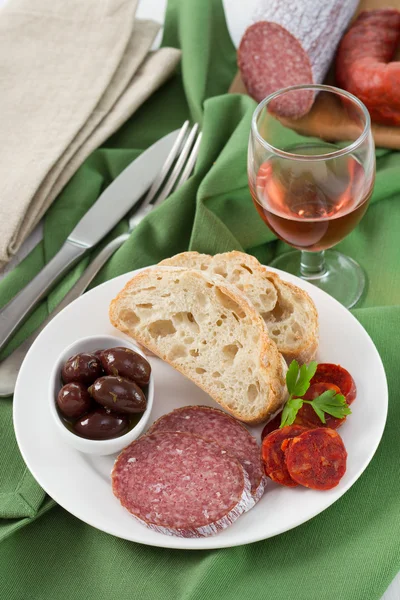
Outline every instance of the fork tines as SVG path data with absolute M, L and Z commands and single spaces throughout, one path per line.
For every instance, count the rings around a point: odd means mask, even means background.
M 195 165 L 199 150 L 201 139 L 201 132 L 198 133 L 199 124 L 194 124 L 188 133 L 190 121 L 185 121 L 173 146 L 160 172 L 149 191 L 143 202 L 142 207 L 146 206 L 151 203 L 155 206 L 159 204 L 166 198 L 185 183 L 191 174 Z

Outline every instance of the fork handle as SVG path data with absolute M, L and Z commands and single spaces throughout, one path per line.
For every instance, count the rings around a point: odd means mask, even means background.
M 40 326 L 15 350 L 4 360 L 0 364 L 0 397 L 4 397 L 13 394 L 18 374 L 23 361 L 28 351 L 35 340 L 52 319 L 74 300 L 84 292 L 95 276 L 110 257 L 128 238 L 130 234 L 122 234 L 107 244 L 90 264 L 82 275 L 57 306 L 48 316 Z

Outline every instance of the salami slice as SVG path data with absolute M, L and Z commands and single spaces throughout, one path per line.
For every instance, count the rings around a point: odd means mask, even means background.
M 370 112 L 371 118 L 377 122 L 392 125 L 400 125 L 400 61 L 391 62 L 397 46 L 400 41 L 400 12 L 394 8 L 382 8 L 361 13 L 343 38 L 339 46 L 336 61 L 336 78 L 339 85 L 354 94 L 364 102 Z
M 253 18 L 254 22 L 245 32 L 238 50 L 238 63 L 242 78 L 249 94 L 258 102 L 279 89 L 296 84 L 321 83 L 333 58 L 337 45 L 358 5 L 358 0 L 333 0 L 316 3 L 315 0 L 299 0 L 294 3 L 287 0 L 271 0 L 261 3 Z M 313 94 L 309 91 L 302 91 L 283 96 L 276 99 L 271 107 L 278 115 L 295 118 L 302 116 L 309 111 L 313 103 Z
M 328 490 L 337 486 L 346 471 L 347 452 L 341 438 L 337 432 L 328 428 L 317 428 L 308 430 L 293 438 L 287 446 L 285 451 L 286 465 L 290 476 L 296 483 L 315 490 Z
M 274 431 L 265 437 L 262 444 L 262 458 L 266 475 L 278 484 L 290 487 L 296 487 L 298 484 L 290 475 L 285 462 L 285 455 L 281 445 L 287 440 L 295 437 L 306 431 L 306 428 L 296 425 L 292 425 Z
M 259 500 L 263 494 L 266 482 L 260 457 L 260 449 L 255 439 L 244 426 L 231 416 L 220 410 L 204 406 L 187 406 L 173 411 L 163 416 L 154 423 L 149 431 L 180 431 L 195 434 L 218 443 L 231 454 L 237 458 L 249 476 L 251 487 L 251 492 L 255 501 Z
M 180 537 L 202 537 L 212 535 L 232 524 L 254 502 L 250 494 L 250 483 L 247 475 L 239 461 L 216 443 L 188 433 L 159 431 L 143 436 L 126 448 L 118 457 L 112 473 L 112 487 L 115 495 L 126 509 L 137 519 L 151 529 L 169 535 L 176 535 Z
M 341 393 L 345 396 L 347 404 L 351 404 L 356 398 L 357 392 L 355 381 L 348 371 L 339 365 L 327 363 L 318 364 L 316 372 L 311 381 L 311 385 L 322 383 L 329 383 L 333 384 L 339 388 Z

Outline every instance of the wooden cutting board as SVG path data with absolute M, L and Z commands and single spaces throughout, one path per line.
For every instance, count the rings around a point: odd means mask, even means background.
M 291 122 L 292 127 L 295 123 L 295 128 L 299 133 L 303 133 L 307 132 L 308 135 L 325 135 L 330 139 L 342 139 L 346 137 L 345 133 L 351 126 L 342 111 L 337 110 L 334 99 L 328 95 L 324 96 L 320 94 L 317 98 L 312 109 L 306 116 Z M 372 131 L 376 146 L 396 149 L 400 149 L 400 127 L 383 125 L 372 123 Z M 393 7 L 400 10 L 400 0 L 390 0 L 387 4 L 382 2 L 382 0 L 361 0 L 355 16 L 363 10 L 367 10 L 385 7 Z M 238 71 L 229 89 L 230 93 L 248 94 Z M 335 86 L 335 79 L 333 69 L 331 69 L 326 78 L 325 83 Z M 400 60 L 400 45 L 396 53 L 394 60 Z

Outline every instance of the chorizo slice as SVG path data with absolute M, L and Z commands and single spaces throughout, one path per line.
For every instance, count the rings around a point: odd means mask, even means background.
M 335 430 L 345 423 L 346 417 L 340 419 L 326 413 L 325 414 L 326 423 L 323 424 L 313 408 L 307 404 L 303 404 L 297 414 L 293 425 L 299 425 L 308 428 L 329 427 Z M 332 383 L 318 383 L 310 386 L 303 399 L 312 400 L 320 395 L 324 392 L 331 389 L 338 393 L 342 393 L 338 386 Z M 280 413 L 267 423 L 262 430 L 261 437 L 262 440 L 271 432 L 280 428 L 281 418 L 281 413 Z
M 344 368 L 339 365 L 328 363 L 319 363 L 316 372 L 310 382 L 311 386 L 318 383 L 330 383 L 335 385 L 339 388 L 341 393 L 345 396 L 347 404 L 351 404 L 355 399 L 357 394 L 357 390 L 355 382 L 350 373 Z
M 308 430 L 295 437 L 286 445 L 285 452 L 286 465 L 289 475 L 293 481 L 308 488 L 318 490 L 330 490 L 338 485 L 346 470 L 347 452 L 340 436 L 335 430 L 328 428 L 318 428 Z
M 291 426 L 287 426 L 269 433 L 264 439 L 262 445 L 262 458 L 266 475 L 278 484 L 288 487 L 295 487 L 299 484 L 291 478 L 285 463 L 285 455 L 281 445 L 287 440 L 293 438 L 306 431 L 306 428 L 296 425 Z

